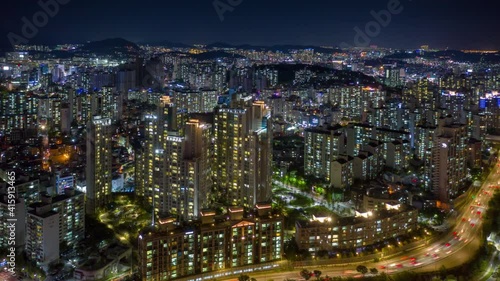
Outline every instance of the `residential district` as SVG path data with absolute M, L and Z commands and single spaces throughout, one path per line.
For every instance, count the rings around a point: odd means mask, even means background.
M 234 47 L 226 44 L 157 46 L 139 45 L 120 39 L 112 39 L 77 45 L 22 45 L 0 57 L 0 233 L 2 280 L 245 280 L 322 279 L 408 274 L 452 274 L 449 258 L 467 257 L 453 266 L 474 262 L 474 253 L 485 250 L 483 270 L 465 272 L 466 280 L 496 277 L 496 239 L 498 208 L 495 192 L 498 187 L 498 144 L 500 140 L 500 60 L 496 52 L 434 50 L 426 45 L 411 51 L 372 47 L 341 50 L 333 47 Z

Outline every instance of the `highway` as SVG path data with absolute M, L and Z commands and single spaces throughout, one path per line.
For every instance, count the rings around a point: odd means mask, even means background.
M 368 269 L 375 268 L 380 272 L 385 272 L 389 274 L 410 270 L 419 272 L 432 271 L 438 271 L 442 265 L 448 268 L 456 266 L 468 261 L 470 257 L 479 247 L 482 224 L 482 219 L 492 195 L 500 187 L 500 162 L 498 162 L 487 178 L 480 187 L 466 193 L 467 196 L 463 197 L 454 213 L 454 226 L 450 228 L 449 233 L 438 241 L 417 249 L 388 258 L 376 263 L 368 262 L 355 264 L 333 265 L 324 265 L 307 268 L 311 271 L 317 269 L 322 271 L 322 276 L 334 276 L 357 277 L 362 275 L 356 271 L 356 266 L 360 264 L 365 265 Z M 302 279 L 299 275 L 301 268 L 297 268 L 293 271 L 275 272 L 249 273 L 250 277 L 254 278 L 258 281 L 267 281 L 271 279 L 280 281 L 287 278 L 294 279 Z

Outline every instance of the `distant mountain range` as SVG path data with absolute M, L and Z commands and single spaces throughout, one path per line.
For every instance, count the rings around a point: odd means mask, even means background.
M 111 38 L 103 40 L 90 42 L 84 44 L 78 49 L 66 51 L 55 51 L 51 53 L 50 57 L 69 57 L 77 55 L 87 55 L 91 54 L 112 56 L 129 57 L 133 57 L 139 54 L 141 49 L 137 44 L 122 38 Z M 235 58 L 241 58 L 241 56 L 227 53 L 223 49 L 234 49 L 264 51 L 281 51 L 287 53 L 293 50 L 314 49 L 314 52 L 331 54 L 333 53 L 342 52 L 342 50 L 336 47 L 331 48 L 309 45 L 283 45 L 265 46 L 249 45 L 251 44 L 235 45 L 221 42 L 217 42 L 204 46 L 209 51 L 201 54 L 191 55 L 194 59 L 205 60 L 230 57 Z M 434 59 L 448 59 L 457 61 L 470 62 L 500 63 L 500 53 L 491 53 L 487 54 L 475 53 L 466 53 L 461 51 L 449 50 L 444 51 L 417 53 L 418 52 L 409 53 L 402 51 L 386 57 L 383 60 L 398 60 L 412 58 L 419 56 Z M 187 44 L 168 41 L 158 41 L 156 42 L 142 42 L 141 45 L 160 46 L 171 48 L 192 48 L 196 46 Z M 31 52 L 38 58 L 49 56 L 47 53 L 39 52 Z M 0 53 L 3 51 L 10 51 L 10 47 L 6 46 L 0 46 Z
M 247 44 L 241 45 L 234 45 L 223 43 L 217 42 L 219 43 L 215 43 L 207 45 L 207 49 L 216 48 L 232 48 L 248 50 L 274 51 L 278 51 L 278 50 L 286 52 L 293 50 L 309 49 L 313 49 L 317 52 L 324 53 L 341 52 L 341 48 L 328 48 L 310 45 L 284 45 L 262 46 L 256 46 Z
M 244 58 L 246 57 L 237 54 L 233 54 L 222 51 L 210 51 L 202 53 L 191 55 L 194 58 L 200 61 L 205 60 L 212 60 L 224 58 Z
M 95 41 L 84 44 L 83 46 L 75 50 L 75 52 L 79 52 L 100 54 L 104 54 L 111 55 L 119 53 L 124 54 L 134 55 L 140 53 L 140 47 L 136 44 L 122 38 L 113 38 L 111 39 L 107 39 L 99 41 Z
M 275 51 L 280 50 L 285 52 L 289 52 L 290 50 L 309 49 L 313 49 L 317 52 L 328 53 L 336 52 L 337 51 L 342 51 L 338 48 L 326 48 L 317 46 L 307 45 L 279 45 L 267 46 L 249 45 L 251 44 L 235 45 L 221 42 L 217 42 L 206 45 L 206 49 L 238 49 L 247 50 L 270 51 Z M 157 42 L 148 42 L 140 43 L 141 45 L 162 46 L 170 48 L 191 48 L 195 46 L 181 43 L 177 43 L 169 41 L 159 41 Z
M 164 40 L 164 41 L 145 42 L 140 42 L 137 44 L 141 45 L 160 46 L 162 46 L 170 48 L 191 48 L 194 46 L 182 43 L 178 43 Z
M 480 63 L 478 62 L 491 63 L 500 63 L 500 53 L 466 53 L 461 51 L 453 50 L 446 50 L 442 51 L 433 52 L 415 53 L 417 52 L 411 53 L 402 52 L 384 57 L 387 59 L 406 59 L 411 58 L 422 57 L 432 59 L 446 59 L 463 62 Z

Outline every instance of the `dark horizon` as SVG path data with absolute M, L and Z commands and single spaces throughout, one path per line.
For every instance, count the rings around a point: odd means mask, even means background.
M 64 4 L 59 4 L 59 11 L 49 18 L 48 23 L 39 29 L 35 36 L 29 40 L 28 44 L 47 44 L 80 43 L 118 37 L 137 43 L 165 41 L 193 44 L 204 44 L 218 42 L 225 42 L 235 45 L 249 44 L 266 46 L 291 44 L 295 45 L 340 46 L 343 42 L 354 46 L 355 27 L 363 28 L 374 19 L 371 11 L 378 12 L 387 8 L 390 3 L 397 0 L 378 0 L 374 1 L 360 0 L 350 2 L 334 3 L 323 0 L 310 1 L 288 0 L 276 0 L 270 3 L 263 0 L 239 0 L 241 3 L 222 13 L 218 13 L 214 6 L 228 7 L 228 0 L 192 0 L 159 2 L 152 0 L 134 1 L 125 5 L 115 0 L 109 0 L 104 3 L 94 0 L 87 1 L 77 0 L 57 0 Z M 418 48 L 423 45 L 441 49 L 500 49 L 500 38 L 493 36 L 500 25 L 500 19 L 495 15 L 496 11 L 494 1 L 486 0 L 474 5 L 465 0 L 419 1 L 400 0 L 401 12 L 392 15 L 386 26 L 381 28 L 377 35 L 370 38 L 370 44 L 386 47 L 402 49 Z M 23 17 L 32 20 L 33 15 L 43 9 L 35 1 L 22 0 L 3 3 L 4 22 L 0 31 L 0 46 L 10 46 L 8 33 L 22 35 Z

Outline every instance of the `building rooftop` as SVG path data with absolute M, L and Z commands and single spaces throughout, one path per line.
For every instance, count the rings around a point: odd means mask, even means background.
M 377 212 L 371 211 L 363 213 L 356 212 L 357 216 L 353 217 L 341 217 L 337 215 L 333 214 L 328 218 L 313 215 L 313 217 L 309 220 L 300 220 L 296 222 L 299 227 L 310 227 L 323 225 L 340 226 L 356 225 L 357 224 L 369 221 L 373 221 L 387 218 L 409 211 L 416 210 L 416 208 L 402 204 L 397 206 L 392 206 L 393 209 L 389 210 L 384 209 Z
M 30 213 L 28 214 L 41 218 L 47 218 L 56 215 L 58 215 L 58 213 L 51 210 L 51 211 L 40 213 L 37 214 L 36 210 L 31 210 L 27 212 Z

